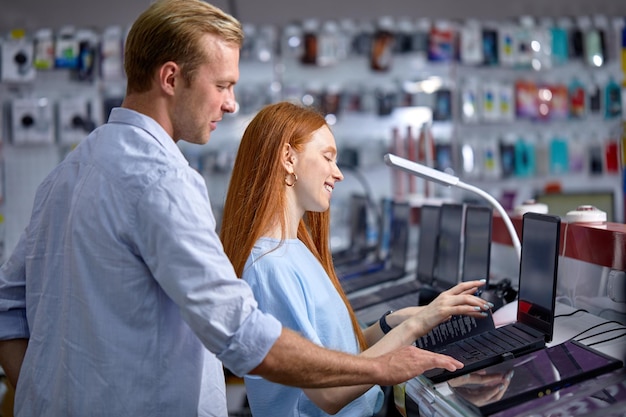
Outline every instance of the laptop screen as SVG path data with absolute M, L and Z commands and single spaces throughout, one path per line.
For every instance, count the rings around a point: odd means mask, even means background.
M 552 215 L 533 213 L 526 213 L 523 218 L 521 258 L 520 265 L 517 321 L 527 324 L 545 333 L 547 341 L 551 341 L 553 329 L 560 237 L 560 217 Z
M 389 255 L 390 259 L 390 265 L 394 267 L 404 269 L 406 266 L 406 262 L 408 241 L 410 210 L 410 206 L 408 203 L 392 202 L 392 213 L 390 229 L 390 251 Z
M 368 245 L 367 227 L 368 205 L 367 197 L 363 195 L 353 194 L 350 199 L 350 249 L 355 252 L 365 249 Z
M 433 280 L 433 275 L 436 259 L 436 253 L 439 230 L 439 226 L 440 206 L 428 205 L 422 205 L 420 213 L 420 220 L 416 275 L 418 281 L 424 284 L 431 285 Z
M 486 279 L 488 284 L 490 268 L 491 236 L 492 220 L 492 209 L 486 206 L 472 205 L 467 205 L 465 213 L 464 242 L 463 248 L 462 281 L 466 281 L 482 279 Z
M 458 283 L 459 279 L 461 248 L 461 243 L 464 209 L 463 204 L 443 204 L 441 208 L 439 226 L 439 234 L 437 246 L 437 258 L 434 273 L 435 286 L 441 290 L 449 289 Z

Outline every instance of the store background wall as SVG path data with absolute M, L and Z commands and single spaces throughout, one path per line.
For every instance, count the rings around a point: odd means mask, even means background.
M 550 1 L 540 0 L 511 1 L 489 0 L 438 0 L 434 1 L 384 0 L 361 0 L 346 1 L 320 0 L 313 2 L 304 2 L 289 0 L 212 0 L 213 4 L 235 15 L 243 22 L 265 24 L 284 24 L 293 20 L 308 18 L 333 19 L 347 18 L 362 19 L 374 19 L 383 15 L 440 18 L 460 18 L 499 19 L 517 17 L 525 14 L 539 16 L 576 16 L 600 13 L 610 16 L 626 16 L 626 2 L 619 0 L 554 0 Z M 46 27 L 57 28 L 69 24 L 100 28 L 110 24 L 129 25 L 141 11 L 150 4 L 150 0 L 57 0 L 53 1 L 31 0 L 1 0 L 0 30 L 5 32 L 18 26 L 31 30 Z
M 348 18 L 373 21 L 382 15 L 400 16 L 454 19 L 478 18 L 482 20 L 516 18 L 523 15 L 540 16 L 576 16 L 600 14 L 608 16 L 626 16 L 626 1 L 600 0 L 593 2 L 586 0 L 558 0 L 547 2 L 540 0 L 530 0 L 522 2 L 504 2 L 493 0 L 480 0 L 466 1 L 440 0 L 435 2 L 391 0 L 384 1 L 372 0 L 335 2 L 328 0 L 306 3 L 289 0 L 260 0 L 256 1 L 214 0 L 213 4 L 235 15 L 244 23 L 280 25 L 309 18 L 317 18 L 321 20 Z M 150 4 L 150 0 L 120 0 L 98 1 L 60 0 L 49 2 L 39 0 L 1 1 L 2 11 L 0 15 L 0 34 L 4 35 L 13 28 L 22 28 L 31 33 L 42 28 L 58 29 L 66 25 L 99 30 L 111 25 L 130 25 L 137 15 Z M 8 252 L 12 249 L 28 219 L 36 186 L 58 161 L 67 150 L 52 146 L 22 148 L 10 146 L 4 147 L 5 179 L 5 203 L 2 209 L 7 220 L 5 227 L 5 241 Z M 235 127 L 222 124 L 210 142 L 222 145 L 237 138 L 240 126 Z M 267 67 L 258 68 L 243 66 L 241 76 L 242 84 L 254 79 L 271 78 L 267 73 Z M 212 176 L 216 180 L 209 182 L 209 190 L 216 201 L 225 191 L 227 177 Z M 371 119 L 358 124 L 370 134 L 376 129 L 383 132 L 379 137 L 388 134 L 391 126 L 381 124 L 380 120 Z M 372 175 L 378 182 L 374 188 L 379 191 L 382 185 L 387 193 L 389 188 L 388 171 L 379 166 L 382 175 Z M 59 75 L 40 73 L 36 82 L 47 87 L 59 85 L 53 77 Z M 352 189 L 359 186 L 349 172 L 343 188 Z M 215 153 L 209 156 L 216 159 L 218 164 L 222 163 L 224 153 Z M 0 98 L 5 91 L 0 88 Z M 41 89 L 35 85 L 34 90 Z M 206 161 L 196 161 L 201 164 Z

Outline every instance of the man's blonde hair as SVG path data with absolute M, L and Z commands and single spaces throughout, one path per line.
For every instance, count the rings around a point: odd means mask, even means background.
M 220 9 L 202 0 L 158 0 L 142 13 L 132 25 L 126 40 L 124 65 L 127 78 L 127 93 L 144 92 L 149 89 L 154 70 L 168 61 L 176 62 L 181 68 L 186 83 L 191 83 L 198 66 L 208 61 L 210 57 L 202 46 L 201 39 L 208 34 L 214 35 L 224 42 L 241 47 L 244 35 L 240 22 Z

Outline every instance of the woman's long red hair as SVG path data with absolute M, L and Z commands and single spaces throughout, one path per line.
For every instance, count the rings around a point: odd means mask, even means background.
M 235 161 L 224 207 L 220 235 L 226 253 L 234 267 L 237 274 L 241 277 L 245 263 L 251 252 L 254 244 L 276 221 L 280 221 L 283 238 L 285 237 L 285 212 L 287 208 L 285 190 L 285 178 L 286 172 L 282 164 L 281 155 L 285 144 L 289 144 L 297 152 L 301 151 L 314 132 L 326 124 L 324 117 L 314 110 L 286 102 L 281 102 L 264 107 L 253 119 L 244 132 Z M 364 336 L 353 310 L 341 286 L 333 265 L 330 244 L 330 209 L 323 212 L 306 212 L 298 227 L 298 237 L 321 263 L 348 309 L 357 339 L 363 351 L 367 346 Z

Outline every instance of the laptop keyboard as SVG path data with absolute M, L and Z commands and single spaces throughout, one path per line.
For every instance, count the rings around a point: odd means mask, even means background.
M 453 373 L 442 369 L 433 369 L 423 374 L 436 383 L 465 374 L 477 369 L 503 361 L 506 356 L 514 354 L 518 355 L 523 352 L 535 350 L 544 343 L 543 336 L 529 327 L 522 329 L 517 323 L 481 333 L 435 350 L 439 353 L 450 356 L 464 363 L 464 368 Z

